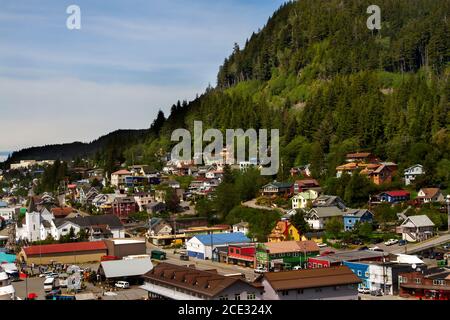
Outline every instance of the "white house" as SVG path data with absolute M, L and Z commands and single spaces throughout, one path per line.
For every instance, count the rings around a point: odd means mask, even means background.
M 312 208 L 305 216 L 305 221 L 309 224 L 312 229 L 317 230 L 321 230 L 325 229 L 326 223 L 334 217 L 337 217 L 343 219 L 345 212 L 339 208 L 335 206 L 331 207 L 320 207 Z
M 425 174 L 425 172 L 422 165 L 418 164 L 415 165 L 410 167 L 405 170 L 404 173 L 405 184 L 406 186 L 410 185 L 414 182 L 417 177 L 417 176 Z
M 124 185 L 125 185 L 125 178 L 132 175 L 133 174 L 129 171 L 127 170 L 120 170 L 111 174 L 111 185 L 117 187 Z
M 7 208 L 0 208 L 0 217 L 4 219 L 5 221 L 9 221 L 13 219 L 15 213 L 15 209 L 13 208 L 9 208 L 5 207 Z
M 319 195 L 317 191 L 313 190 L 307 190 L 305 191 L 300 193 L 292 197 L 292 209 L 303 209 L 307 207 L 308 203 L 308 201 L 311 202 L 317 199 Z
M 418 216 L 409 216 L 397 229 L 397 233 L 402 233 L 402 239 L 411 242 L 418 242 L 423 241 L 434 236 L 435 232 L 435 224 L 430 220 L 428 216 L 424 215 L 420 215 Z
M 421 203 L 425 203 L 438 202 L 443 203 L 445 202 L 445 198 L 440 189 L 438 188 L 422 188 L 418 193 L 417 200 Z
M 246 235 L 249 233 L 249 223 L 247 222 L 242 221 L 232 226 L 233 230 L 234 233 L 238 233 L 238 232 L 242 233 Z

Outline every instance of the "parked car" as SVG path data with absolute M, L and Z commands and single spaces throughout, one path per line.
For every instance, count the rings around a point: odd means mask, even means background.
M 41 278 L 47 278 L 48 276 L 49 275 L 54 273 L 52 272 L 45 272 L 43 273 L 42 273 L 38 276 Z
M 448 243 L 444 245 L 443 248 L 446 250 L 450 250 L 450 243 Z
M 363 245 L 364 243 L 362 240 L 358 239 L 354 239 L 352 242 L 353 245 Z
M 389 246 L 397 244 L 399 241 L 396 239 L 390 239 L 384 243 L 386 246 Z
M 370 249 L 366 246 L 363 246 L 358 249 L 360 251 L 366 250 Z
M 294 266 L 292 270 L 302 270 L 302 267 L 300 266 Z
M 358 287 L 358 292 L 362 294 L 370 294 L 370 292 L 371 292 L 369 288 L 364 287 L 360 287 L 359 289 Z
M 398 243 L 399 246 L 404 246 L 408 244 L 409 243 L 405 240 L 400 240 Z
M 254 269 L 254 272 L 257 273 L 263 273 L 268 272 L 267 268 L 263 267 L 258 267 Z
M 181 254 L 183 255 L 180 255 L 180 260 L 187 261 L 189 261 L 189 256 L 185 254 Z
M 378 290 L 373 290 L 369 293 L 373 296 L 383 296 L 383 293 L 381 289 L 376 289 Z
M 444 253 L 440 252 L 435 252 L 435 259 L 438 260 L 443 260 L 444 258 Z
M 53 278 L 46 278 L 44 282 L 44 290 L 45 292 L 49 292 L 58 288 L 57 281 L 57 279 Z
M 318 246 L 320 248 L 324 248 L 328 246 L 326 243 L 319 243 Z
M 124 289 L 128 289 L 130 286 L 128 282 L 124 281 L 119 281 L 115 283 L 115 287 Z
M 372 247 L 368 249 L 371 251 L 385 252 L 384 251 L 384 250 L 378 247 Z
M 54 272 L 51 272 L 44 277 L 48 278 L 59 278 L 59 274 Z

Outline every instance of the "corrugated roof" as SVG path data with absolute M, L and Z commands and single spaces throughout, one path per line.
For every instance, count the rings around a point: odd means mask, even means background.
M 411 222 L 416 227 L 427 227 L 432 226 L 434 227 L 435 225 L 430 219 L 428 216 L 424 215 L 419 215 L 415 216 L 409 216 L 407 220 L 401 225 L 404 226 L 408 226 L 408 223 Z
M 276 272 L 265 273 L 264 278 L 269 282 L 273 289 L 277 291 L 282 290 L 302 289 L 311 288 L 334 286 L 356 284 L 361 283 L 361 281 L 346 265 L 337 267 L 314 269 L 300 270 L 296 271 Z
M 118 260 L 110 261 L 104 261 L 100 263 L 106 278 L 117 278 L 122 277 L 141 276 L 149 272 L 153 269 L 153 265 L 150 258 L 139 258 L 135 259 Z
M 268 242 L 263 245 L 269 250 L 270 254 L 286 253 L 293 252 L 319 252 L 320 250 L 316 243 L 313 241 L 307 240 L 309 241 L 292 241 L 272 242 Z
M 251 240 L 247 237 L 246 237 L 244 233 L 236 232 L 238 233 L 224 233 L 208 235 L 197 235 L 193 237 L 196 238 L 203 244 L 206 245 L 211 245 L 211 240 L 214 245 L 226 244 L 229 243 L 244 243 L 251 242 Z
M 73 243 L 57 244 L 43 245 L 39 245 L 28 247 L 23 248 L 23 249 L 27 256 L 32 255 L 60 253 L 72 252 L 77 251 L 77 252 L 84 251 L 90 251 L 105 250 L 107 249 L 106 244 L 102 241 L 96 241 L 94 242 L 85 242 Z

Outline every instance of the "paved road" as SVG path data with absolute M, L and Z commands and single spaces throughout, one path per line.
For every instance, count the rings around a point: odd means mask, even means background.
M 256 199 L 254 199 L 246 202 L 243 202 L 242 205 L 246 207 L 258 209 L 267 210 L 277 210 L 281 212 L 283 215 L 287 211 L 281 208 L 276 208 L 264 206 L 258 205 L 256 203 Z
M 388 246 L 386 251 L 393 253 L 405 253 L 405 249 L 408 254 L 411 254 L 419 252 L 423 250 L 430 249 L 430 248 L 450 242 L 450 234 L 445 234 L 440 236 L 439 236 L 426 241 L 415 244 L 409 244 L 406 246 L 400 247 L 397 245 L 389 247 Z
M 150 254 L 152 249 L 156 249 L 160 250 L 165 251 L 167 255 L 167 260 L 164 261 L 177 265 L 194 265 L 201 270 L 216 269 L 219 273 L 224 275 L 229 274 L 243 273 L 248 280 L 253 281 L 257 275 L 252 268 L 247 268 L 239 266 L 216 262 L 209 260 L 203 260 L 191 258 L 187 261 L 180 260 L 179 254 L 174 254 L 174 249 L 164 250 L 151 244 L 147 242 L 147 253 Z

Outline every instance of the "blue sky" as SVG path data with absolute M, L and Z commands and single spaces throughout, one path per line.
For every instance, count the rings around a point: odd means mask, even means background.
M 117 128 L 148 128 L 158 110 L 168 111 L 177 100 L 192 99 L 198 93 L 202 93 L 209 83 L 215 85 L 218 67 L 231 52 L 235 41 L 242 46 L 253 31 L 263 27 L 269 17 L 285 0 L 146 0 L 107 1 L 91 0 L 44 0 L 36 1 L 0 0 L 0 150 L 17 150 L 24 147 L 76 141 L 90 141 Z M 67 30 L 66 25 L 66 7 L 76 3 L 81 9 L 81 30 Z

